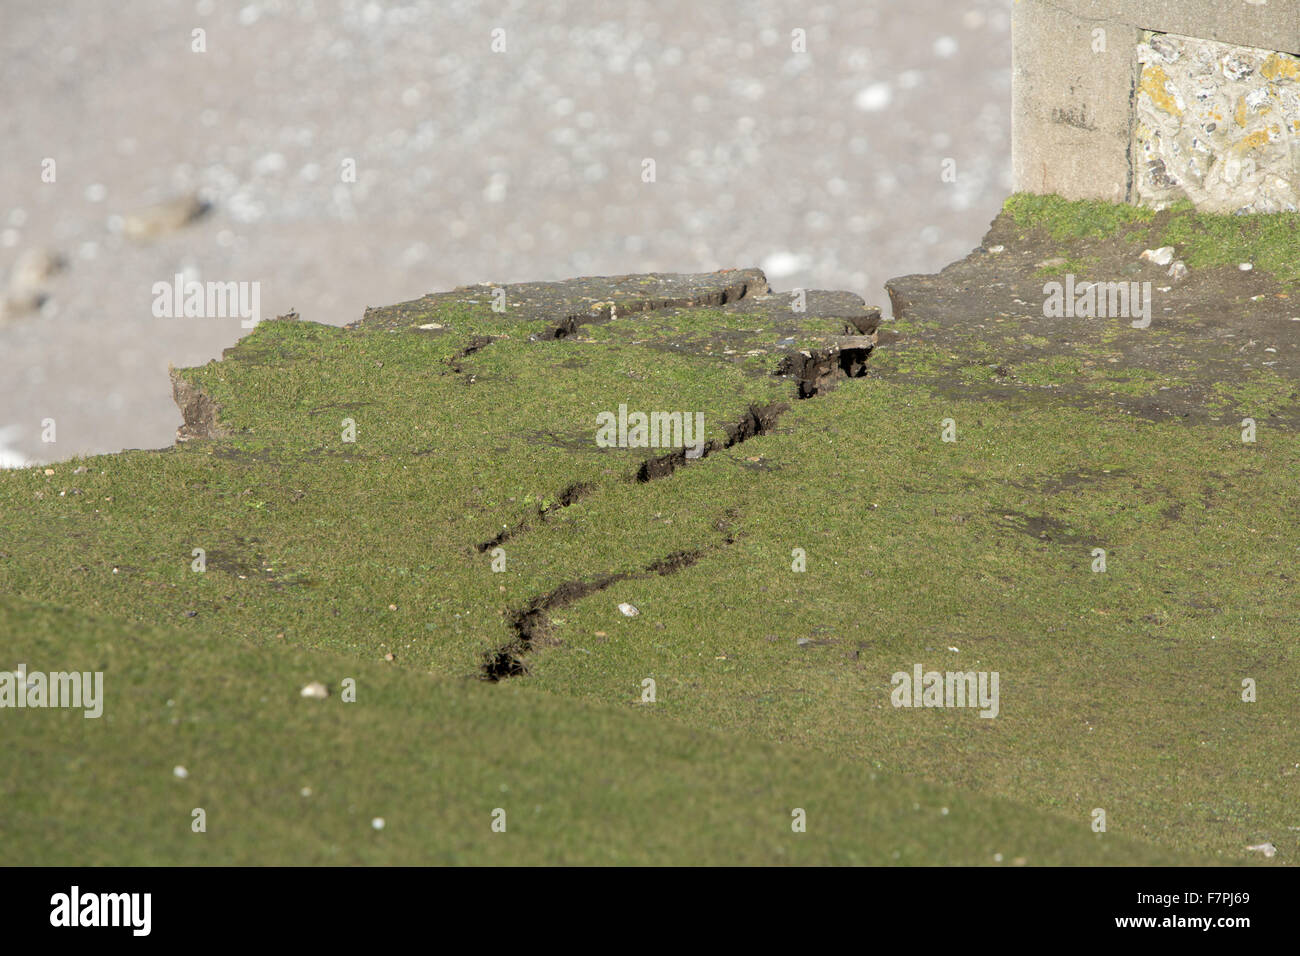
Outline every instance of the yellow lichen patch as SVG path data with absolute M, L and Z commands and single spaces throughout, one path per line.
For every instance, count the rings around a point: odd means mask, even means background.
M 1246 122 L 1247 106 L 1244 97 L 1240 97 L 1237 102 L 1235 109 L 1235 114 L 1234 118 L 1236 123 L 1239 127 L 1244 127 Z
M 1264 147 L 1270 142 L 1267 130 L 1259 130 L 1244 137 L 1235 145 L 1234 149 L 1239 152 L 1243 152 Z
M 1173 96 L 1167 90 L 1166 85 L 1169 81 L 1169 77 L 1159 65 L 1147 64 L 1142 72 L 1140 90 L 1148 95 L 1157 108 L 1172 115 L 1181 115 L 1182 111 Z
M 1259 72 L 1267 79 L 1272 80 L 1289 80 L 1300 81 L 1300 59 L 1285 56 L 1275 53 L 1268 55 Z

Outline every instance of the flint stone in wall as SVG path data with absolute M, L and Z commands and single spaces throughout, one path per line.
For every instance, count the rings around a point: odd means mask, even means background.
M 1138 46 L 1139 77 L 1135 101 L 1132 150 L 1137 200 L 1158 209 L 1187 198 L 1198 208 L 1218 213 L 1250 213 L 1293 212 L 1300 208 L 1300 56 L 1189 37 L 1147 32 Z

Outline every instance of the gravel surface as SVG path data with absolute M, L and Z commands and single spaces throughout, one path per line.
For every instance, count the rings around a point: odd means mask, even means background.
M 893 275 L 938 269 L 976 246 L 1010 188 L 1010 0 L 850 0 L 811 4 L 770 0 L 532 3 L 183 0 L 4 0 L 0 15 L 0 81 L 8 96 L 0 127 L 0 268 L 12 301 L 0 322 L 0 464 L 170 444 L 181 417 L 171 399 L 167 366 L 203 364 L 245 334 L 238 318 L 155 318 L 153 284 L 186 279 L 258 283 L 264 318 L 296 309 L 303 319 L 335 324 L 357 320 L 365 309 L 477 281 L 499 283 L 649 271 L 688 272 L 759 266 L 775 288 L 845 288 L 887 308 L 882 283 Z M 942 181 L 944 160 L 955 160 L 956 182 Z M 54 182 L 41 181 L 45 159 L 55 160 Z M 190 196 L 211 206 L 194 220 Z M 204 30 L 205 52 L 193 51 L 195 29 Z M 494 30 L 504 30 L 504 52 L 493 52 Z M 644 182 L 645 160 L 654 160 L 654 182 Z

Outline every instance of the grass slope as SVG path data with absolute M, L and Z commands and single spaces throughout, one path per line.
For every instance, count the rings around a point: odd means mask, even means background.
M 804 402 L 772 371 L 783 354 L 826 345 L 843 324 L 814 314 L 779 320 L 719 305 L 618 316 L 550 342 L 543 321 L 513 321 L 474 298 L 409 302 L 347 331 L 298 322 L 265 322 L 223 360 L 183 375 L 218 403 L 229 437 L 0 475 L 0 593 L 73 608 L 153 636 L 155 652 L 127 665 L 152 703 L 116 717 L 138 729 L 104 744 L 108 768 L 156 754 L 136 860 L 204 852 L 158 823 L 177 786 L 150 731 L 178 680 L 200 701 L 187 744 L 220 755 L 211 785 L 240 765 L 220 799 L 259 828 L 227 844 L 222 859 L 346 859 L 506 860 L 485 829 L 494 785 L 568 794 L 520 860 L 858 860 L 979 863 L 992 854 L 1091 863 L 1095 847 L 1142 839 L 1131 860 L 1190 854 L 1242 861 L 1244 845 L 1271 839 L 1284 863 L 1298 852 L 1292 798 L 1297 777 L 1296 520 L 1300 446 L 1281 424 L 1244 445 L 1235 421 L 1143 421 L 1102 404 L 1065 404 L 1032 376 L 996 400 L 953 384 L 970 361 L 917 336 L 875 351 L 871 375 Z M 618 408 L 703 411 L 714 441 L 753 407 L 788 403 L 775 428 L 648 483 L 633 480 L 648 451 L 595 447 L 595 413 Z M 871 772 L 954 787 L 987 811 L 959 840 L 937 843 L 909 828 L 912 851 L 882 838 L 899 819 L 858 804 Z M 890 675 L 919 663 L 932 670 L 998 670 L 1002 713 L 890 707 Z M 358 719 L 292 695 L 327 659 L 394 690 Z M 297 793 L 312 762 L 278 763 L 300 746 L 348 780 L 321 843 L 304 834 Z M 789 808 L 825 798 L 844 825 L 805 857 L 784 845 Z M 428 819 L 418 839 L 368 855 L 354 829 L 405 813 Z M 771 803 L 736 802 L 776 755 L 799 764 L 809 797 L 767 783 Z M 510 647 L 529 672 L 489 689 L 475 681 L 488 654 Z M 994 849 L 999 826 L 1060 837 L 1060 852 Z M 77 626 L 32 669 L 62 669 L 71 653 L 103 644 Z M 53 815 L 91 814 L 94 793 L 65 783 L 52 791 Z M 518 614 L 556 592 L 575 598 L 540 611 L 528 646 L 519 645 Z M 35 737 L 18 781 L 60 778 Z M 688 823 L 644 800 L 643 788 L 686 800 Z M 659 755 L 674 753 L 676 782 L 640 782 Z M 1097 370 L 1099 396 L 1134 379 L 1132 366 Z M 504 573 L 477 547 L 503 532 Z M 1110 830 L 1099 844 L 1087 828 L 1094 808 L 1106 809 Z M 105 779 L 125 801 L 145 774 Z M 1073 228 L 1096 241 L 1120 214 L 1103 209 L 1101 226 Z M 263 778 L 279 788 L 261 804 L 245 784 Z M 637 704 L 645 678 L 658 683 L 654 707 Z M 934 801 L 881 797 L 881 807 L 933 806 Z M 998 329 L 1015 340 L 1032 333 L 1009 319 Z M 432 773 L 429 754 L 449 749 L 445 772 Z M 9 607 L 6 633 L 22 633 L 21 610 Z M 192 571 L 193 548 L 206 549 L 207 572 Z M 1241 700 L 1243 679 L 1258 684 L 1258 702 Z M 646 570 L 688 553 L 673 574 Z M 13 714 L 0 714 L 8 746 L 16 735 Z M 357 442 L 342 442 L 343 418 L 356 422 Z M 1093 572 L 1094 548 L 1107 550 L 1106 572 Z M 940 440 L 944 420 L 957 424 L 957 442 Z M 607 771 L 585 797 L 590 765 Z M 807 553 L 807 571 L 792 570 L 795 548 Z M 332 721 L 317 741 L 309 720 Z
M 0 782 L 0 862 L 11 865 L 306 864 L 739 864 L 782 863 L 933 864 L 1170 863 L 1181 859 L 1120 837 L 1087 833 L 1071 823 L 1012 804 L 872 772 L 867 767 L 757 741 L 741 741 L 608 706 L 578 703 L 516 684 L 466 683 L 328 652 L 256 647 L 237 639 L 94 619 L 66 610 L 0 598 L 6 651 L 36 671 L 45 666 L 103 670 L 107 705 L 99 720 L 68 710 L 13 710 L 3 714 L 6 773 Z M 297 689 L 312 678 L 334 685 L 326 700 L 303 699 Z M 355 681 L 356 702 L 343 702 L 338 691 L 345 676 Z M 791 832 L 794 808 L 807 811 L 807 832 Z M 505 833 L 491 828 L 496 809 L 505 810 Z M 195 809 L 204 810 L 204 832 L 194 831 Z

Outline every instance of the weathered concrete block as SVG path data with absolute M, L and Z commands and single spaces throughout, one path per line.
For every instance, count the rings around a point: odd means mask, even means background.
M 1147 33 L 1138 48 L 1140 68 L 1135 110 L 1133 150 L 1137 201 L 1159 208 L 1186 197 L 1200 208 L 1216 212 L 1274 212 L 1300 209 L 1300 56 L 1170 34 Z
M 1181 197 L 1212 211 L 1274 211 L 1295 209 L 1300 187 L 1300 20 L 1294 2 L 1223 2 L 1219 0 L 1018 0 L 1014 8 L 1013 162 L 1016 190 L 1162 206 Z

